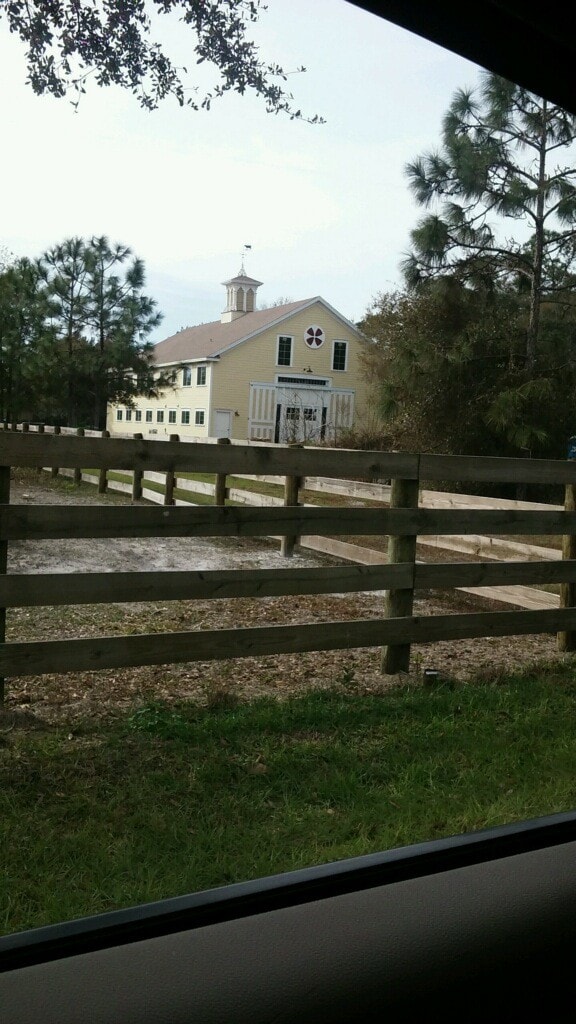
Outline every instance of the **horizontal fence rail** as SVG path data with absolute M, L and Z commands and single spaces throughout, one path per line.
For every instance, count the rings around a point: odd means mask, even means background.
M 0 650 L 0 674 L 5 676 L 121 668 L 144 665 L 205 661 L 329 650 L 431 642 L 492 636 L 534 634 L 576 627 L 576 608 L 549 611 L 476 613 L 307 624 L 152 634 L 130 636 L 5 644 Z
M 55 465 L 71 468 L 113 468 L 121 470 L 201 472 L 243 475 L 351 477 L 465 481 L 469 482 L 576 483 L 576 462 L 553 460 L 468 456 L 421 455 L 408 453 L 233 444 L 227 445 L 140 440 L 0 431 L 0 465 L 31 467 Z
M 480 528 L 484 534 L 550 534 L 576 533 L 576 513 L 533 511 L 400 509 L 292 507 L 245 508 L 213 506 L 155 508 L 142 506 L 108 508 L 104 516 L 101 509 L 89 507 L 47 505 L 27 506 L 5 506 L 0 513 L 0 540 L 174 536 L 255 537 L 276 534 L 394 535 L 461 534 L 476 533 Z
M 414 643 L 563 631 L 564 638 L 576 637 L 576 548 L 565 545 L 564 558 L 550 561 L 480 562 L 421 564 L 414 556 L 417 536 L 540 535 L 576 536 L 575 503 L 553 508 L 511 502 L 505 508 L 474 508 L 444 495 L 432 508 L 417 507 L 419 483 L 430 480 L 565 483 L 567 490 L 576 488 L 576 461 L 474 458 L 257 445 L 186 443 L 0 430 L 0 473 L 5 484 L 0 498 L 0 643 L 0 677 L 342 649 L 386 647 L 385 671 L 398 671 Z M 11 543 L 40 540 L 176 537 L 286 537 L 285 553 L 290 554 L 298 537 L 388 536 L 390 564 L 354 565 L 309 568 L 150 572 L 7 574 L 5 554 Z M 384 617 L 364 620 L 62 640 L 5 643 L 3 628 L 6 608 L 147 601 L 277 597 L 302 594 L 352 593 L 361 591 L 385 591 Z M 51 505 L 15 505 L 9 503 L 9 467 L 65 467 L 78 483 L 82 468 L 90 466 L 105 488 L 107 471 L 131 471 L 139 486 L 126 485 L 134 504 L 121 506 Z M 413 590 L 531 584 L 560 584 L 564 589 L 563 608 L 422 616 L 411 614 Z M 309 478 L 390 480 L 390 507 L 378 503 L 376 485 L 358 483 L 358 494 L 367 486 L 370 507 L 319 507 L 298 505 L 298 492 Z M 288 479 L 282 505 L 252 507 L 227 505 L 227 475 Z M 219 504 L 194 506 L 177 502 L 178 473 L 212 473 Z M 167 477 L 164 507 L 138 504 L 146 494 L 147 473 L 157 486 Z M 198 482 L 198 493 L 214 493 L 214 485 Z M 194 492 L 195 481 L 186 481 L 185 487 Z

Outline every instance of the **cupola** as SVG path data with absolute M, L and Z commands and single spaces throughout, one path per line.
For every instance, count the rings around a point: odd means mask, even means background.
M 226 306 L 221 315 L 221 323 L 228 323 L 256 309 L 256 297 L 257 289 L 261 286 L 261 282 L 246 275 L 243 263 L 238 275 L 222 283 L 226 288 Z

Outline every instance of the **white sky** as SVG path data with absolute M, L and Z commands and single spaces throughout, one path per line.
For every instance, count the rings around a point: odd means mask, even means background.
M 306 113 L 323 115 L 328 123 L 318 126 L 267 114 L 262 100 L 234 95 L 215 101 L 210 112 L 193 112 L 168 99 L 156 112 L 145 112 L 127 91 L 90 87 L 76 114 L 68 100 L 35 96 L 25 82 L 24 49 L 0 17 L 0 112 L 2 134 L 0 242 L 16 255 L 34 257 L 66 237 L 101 235 L 130 246 L 146 262 L 147 292 L 155 298 L 165 318 L 151 339 L 156 342 L 187 325 L 218 319 L 225 302 L 222 281 L 238 272 L 243 244 L 253 246 L 246 260 L 246 272 L 264 282 L 258 300 L 270 303 L 281 295 L 295 300 L 319 294 L 351 320 L 360 319 L 376 293 L 400 286 L 399 262 L 409 246 L 409 233 L 421 214 L 406 187 L 405 162 L 438 144 L 442 116 L 456 88 L 478 82 L 476 66 L 340 0 L 270 0 L 254 32 L 264 59 L 278 61 L 287 70 L 304 65 L 308 72 L 288 78 L 297 105 Z M 162 17 L 158 25 L 172 57 L 197 73 L 186 47 L 186 29 Z

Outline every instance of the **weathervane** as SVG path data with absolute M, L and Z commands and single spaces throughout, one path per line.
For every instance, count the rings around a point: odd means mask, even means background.
M 244 244 L 241 254 L 241 262 L 240 275 L 246 275 L 244 263 L 245 256 L 247 251 L 251 250 L 252 246 L 248 244 Z

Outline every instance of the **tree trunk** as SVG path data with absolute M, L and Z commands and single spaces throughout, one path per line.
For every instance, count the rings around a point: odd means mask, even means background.
M 535 228 L 535 244 L 530 299 L 529 319 L 526 342 L 526 369 L 531 372 L 535 364 L 542 297 L 542 289 L 544 237 L 545 203 L 547 136 L 547 101 L 542 99 L 542 120 L 539 153 L 539 160 Z

